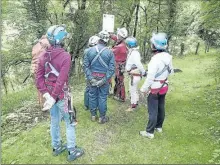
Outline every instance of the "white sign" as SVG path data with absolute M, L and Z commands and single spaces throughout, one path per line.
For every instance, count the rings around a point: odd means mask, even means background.
M 114 32 L 114 15 L 104 14 L 103 15 L 103 26 L 102 30 L 105 30 L 109 32 Z

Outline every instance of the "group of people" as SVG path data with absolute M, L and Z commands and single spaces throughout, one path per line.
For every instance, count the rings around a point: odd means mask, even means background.
M 130 78 L 129 84 L 130 102 L 130 107 L 125 111 L 135 111 L 138 105 L 139 96 L 144 97 L 148 105 L 149 120 L 145 131 L 139 131 L 140 135 L 151 139 L 154 138 L 154 131 L 162 132 L 162 128 L 165 115 L 165 97 L 168 90 L 168 76 L 173 72 L 172 57 L 167 51 L 168 43 L 167 37 L 165 33 L 158 33 L 153 35 L 150 41 L 153 55 L 148 65 L 148 71 L 146 72 L 141 62 L 141 57 L 137 40 L 133 37 L 129 37 L 126 28 L 119 28 L 116 35 L 103 30 L 89 39 L 88 47 L 84 52 L 83 67 L 86 78 L 87 84 L 84 97 L 84 103 L 87 109 L 89 109 L 91 114 L 91 120 L 103 124 L 109 121 L 109 116 L 107 116 L 107 100 L 109 93 L 109 88 L 112 82 L 113 74 L 115 77 L 114 98 L 124 103 L 125 99 L 124 73 L 127 72 Z M 37 88 L 45 100 L 42 110 L 50 110 L 51 122 L 50 130 L 52 139 L 53 155 L 58 155 L 67 149 L 68 152 L 68 160 L 72 161 L 83 155 L 84 150 L 76 146 L 75 125 L 74 114 L 71 107 L 71 92 L 68 84 L 68 80 L 71 64 L 71 55 L 63 48 L 65 39 L 68 35 L 65 25 L 54 25 L 47 30 L 46 37 L 49 42 L 48 46 L 40 53 L 35 71 L 35 80 Z M 66 124 L 66 132 L 67 144 L 62 144 L 60 133 L 60 122 L 62 118 Z M 142 77 L 146 77 L 145 81 L 139 91 L 138 85 Z M 108 45 L 110 39 L 116 41 L 111 49 Z M 44 44 L 40 43 L 41 47 Z M 99 110 L 99 116 L 97 112 Z

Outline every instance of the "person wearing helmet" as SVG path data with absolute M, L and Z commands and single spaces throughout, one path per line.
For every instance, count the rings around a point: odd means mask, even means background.
M 109 39 L 109 33 L 106 31 L 101 31 L 98 36 L 100 38 L 97 45 L 90 48 L 85 56 L 84 62 L 83 67 L 84 65 L 84 71 L 86 75 L 86 77 L 90 84 L 89 93 L 89 107 L 91 114 L 91 120 L 95 122 L 97 118 L 98 120 L 97 113 L 97 107 L 99 111 L 99 118 L 98 123 L 103 124 L 109 121 L 109 117 L 107 115 L 106 117 L 107 107 L 107 98 L 109 91 L 109 81 L 113 74 L 114 74 L 115 68 L 115 64 L 114 57 L 113 53 L 107 46 Z
M 94 46 L 97 45 L 98 42 L 100 38 L 98 36 L 94 35 L 95 36 L 90 37 L 88 43 L 88 49 L 87 47 L 84 51 L 84 58 L 85 60 L 85 56 L 86 56 L 89 49 Z M 86 108 L 86 110 L 89 110 L 89 82 L 87 82 L 86 87 L 84 94 L 84 105 Z
M 33 75 L 33 79 L 35 80 L 37 69 L 39 61 L 40 55 L 44 54 L 49 47 L 51 46 L 46 36 L 47 35 L 43 35 L 35 45 L 33 46 L 32 51 L 31 69 L 31 75 Z M 39 91 L 37 91 L 38 93 L 38 100 L 41 108 L 43 108 L 43 97 Z
M 68 151 L 68 161 L 74 160 L 83 155 L 84 151 L 80 148 L 76 148 L 75 124 L 73 121 L 72 113 L 70 113 L 68 103 L 66 92 L 69 88 L 68 87 L 68 74 L 70 70 L 71 62 L 71 57 L 69 53 L 65 51 L 62 47 L 64 44 L 64 40 L 68 34 L 64 25 L 55 25 L 48 28 L 46 36 L 51 46 L 46 52 L 40 56 L 38 67 L 36 75 L 36 85 L 38 89 L 46 100 L 43 106 L 43 111 L 50 110 L 51 125 L 50 126 L 51 135 L 53 151 L 53 155 L 58 155 L 67 149 Z M 67 145 L 63 145 L 61 142 L 60 127 L 60 122 L 63 117 L 66 124 L 66 133 Z
M 148 109 L 149 118 L 147 126 L 145 131 L 140 131 L 140 135 L 151 139 L 154 138 L 154 131 L 162 132 L 162 128 L 165 116 L 165 97 L 168 90 L 168 81 L 167 79 L 170 74 L 173 73 L 172 56 L 166 51 L 168 46 L 167 43 L 167 37 L 165 33 L 156 33 L 158 34 L 153 34 L 153 35 L 150 41 L 151 43 L 151 47 L 154 55 L 153 56 L 150 61 L 148 65 L 148 72 L 147 77 L 145 81 L 140 90 L 141 91 L 141 95 L 144 96 L 148 95 L 147 99 Z
M 115 99 L 124 102 L 126 98 L 125 94 L 124 77 L 123 72 L 124 74 L 125 69 L 125 65 L 127 57 L 127 48 L 125 42 L 124 42 L 128 35 L 126 28 L 121 28 L 117 30 L 117 35 L 110 35 L 111 39 L 115 41 L 115 45 L 112 48 L 113 53 L 114 53 L 116 65 L 115 78 L 114 96 Z
M 129 50 L 128 57 L 127 55 L 127 60 L 125 68 L 128 73 L 130 77 L 129 87 L 129 91 L 131 100 L 131 104 L 129 108 L 125 111 L 133 111 L 137 108 L 139 99 L 138 88 L 138 84 L 143 76 L 146 76 L 146 72 L 141 62 L 141 57 L 139 51 L 139 49 L 136 38 L 132 37 L 128 37 L 125 41 L 126 44 Z

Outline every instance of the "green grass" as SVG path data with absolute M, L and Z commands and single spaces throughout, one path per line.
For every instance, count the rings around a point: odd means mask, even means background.
M 179 68 L 184 72 L 175 74 L 169 78 L 170 84 L 169 92 L 166 98 L 166 118 L 164 123 L 163 134 L 155 133 L 155 138 L 151 140 L 139 136 L 138 132 L 145 129 L 148 118 L 146 107 L 141 106 L 137 112 L 129 113 L 124 111 L 128 106 L 128 104 L 118 102 L 111 99 L 108 100 L 108 114 L 110 117 L 110 122 L 103 125 L 91 122 L 89 112 L 85 111 L 83 105 L 83 93 L 84 87 L 80 86 L 74 88 L 75 103 L 78 109 L 78 113 L 79 123 L 76 128 L 77 140 L 77 145 L 82 146 L 85 150 L 85 155 L 72 163 L 81 164 L 86 164 L 90 163 L 101 164 L 119 164 L 117 163 L 148 164 L 156 163 L 163 164 L 175 164 L 180 163 L 185 164 L 220 163 L 220 149 L 219 145 L 220 141 L 220 113 L 218 109 L 219 106 L 218 81 L 214 75 L 216 67 L 217 57 L 213 52 L 207 55 L 189 56 L 182 58 L 174 58 L 174 63 L 175 68 Z M 67 164 L 66 158 L 68 153 L 64 153 L 57 157 L 53 157 L 51 153 L 49 126 L 49 121 L 45 121 L 30 130 L 23 132 L 18 137 L 12 137 L 2 143 L 2 163 L 43 164 Z M 65 135 L 64 124 L 62 123 L 62 130 L 63 140 L 65 140 Z
M 26 101 L 29 101 L 37 98 L 37 95 L 35 87 L 34 88 L 32 84 L 31 86 L 26 87 L 21 90 L 20 90 L 16 92 L 11 92 L 8 94 L 3 96 L 2 99 L 2 109 L 1 107 L 2 113 L 3 115 L 7 114 L 11 112 L 15 111 L 15 109 L 21 108 L 25 103 L 26 105 Z

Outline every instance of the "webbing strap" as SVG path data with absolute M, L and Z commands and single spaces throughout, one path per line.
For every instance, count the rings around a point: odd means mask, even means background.
M 48 78 L 49 77 L 49 73 L 50 75 L 51 73 L 55 75 L 57 78 L 59 75 L 59 73 L 51 63 L 47 61 L 45 64 L 45 68 L 50 67 L 51 71 L 44 75 L 45 78 Z M 51 52 L 47 52 L 49 56 L 50 59 L 48 60 L 51 61 Z
M 104 68 L 108 69 L 108 66 L 104 61 L 101 56 L 100 56 L 102 52 L 106 49 L 108 48 L 106 47 L 105 47 L 99 51 L 97 46 L 95 46 L 96 50 L 98 53 L 95 57 L 95 59 L 94 57 L 91 63 L 91 66 L 96 60 L 100 60 L 99 61 L 103 67 L 106 67 Z
M 159 76 L 165 72 L 167 70 L 169 73 L 169 64 L 167 65 L 165 64 L 164 68 L 158 73 L 155 75 L 155 78 L 159 77 Z

